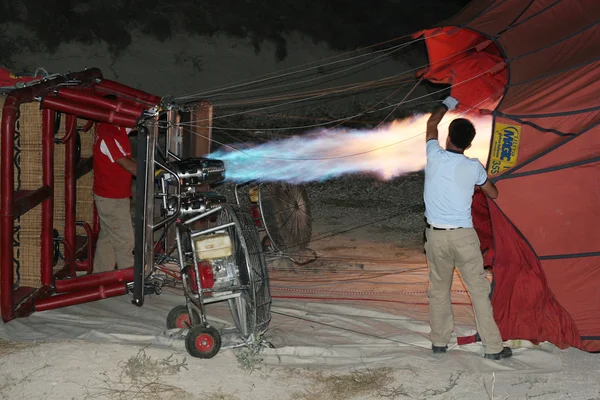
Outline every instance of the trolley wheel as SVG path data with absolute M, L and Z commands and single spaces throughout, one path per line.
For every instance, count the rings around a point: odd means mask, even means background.
M 160 282 L 155 282 L 153 286 L 154 292 L 156 295 L 160 295 L 162 292 L 162 286 Z
M 184 329 L 192 326 L 192 323 L 188 309 L 188 307 L 184 305 L 180 305 L 173 308 L 168 314 L 166 320 L 166 324 L 168 329 L 173 329 L 175 328 Z
M 185 339 L 186 349 L 191 356 L 199 358 L 212 358 L 218 353 L 221 347 L 221 335 L 215 328 L 198 325 L 190 329 Z

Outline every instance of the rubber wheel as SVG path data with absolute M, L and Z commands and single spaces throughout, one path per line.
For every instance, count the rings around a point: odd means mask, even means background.
M 175 329 L 173 328 L 183 329 L 191 327 L 192 324 L 187 306 L 183 305 L 175 306 L 167 315 L 166 324 L 168 329 Z
M 198 358 L 212 358 L 218 353 L 221 347 L 221 335 L 214 327 L 205 327 L 201 325 L 197 325 L 190 329 L 185 339 L 186 349 L 191 356 Z
M 154 292 L 156 295 L 160 295 L 162 292 L 162 287 L 160 283 L 156 282 L 153 286 Z

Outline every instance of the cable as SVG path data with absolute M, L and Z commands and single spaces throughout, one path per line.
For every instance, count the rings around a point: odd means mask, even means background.
M 399 92 L 405 85 L 404 85 L 399 88 L 394 91 L 394 92 L 367 109 L 366 110 L 348 117 L 341 118 L 321 123 L 299 126 L 286 127 L 272 128 L 261 128 L 260 131 L 276 131 L 297 130 L 313 128 L 324 126 L 331 124 L 340 123 L 338 126 L 342 123 L 363 115 L 368 112 L 373 108 Z M 257 129 L 251 128 L 234 128 L 214 127 L 213 125 L 212 129 L 221 130 L 248 131 L 254 131 Z M 411 90 L 407 96 L 413 91 Z
M 332 93 L 335 89 L 347 87 L 354 84 L 345 84 L 343 85 L 335 86 L 330 88 L 322 89 L 317 89 L 301 92 L 294 92 L 283 96 L 281 95 L 269 97 L 262 97 L 257 99 L 247 100 L 243 100 L 236 102 L 216 104 L 212 106 L 218 108 L 239 106 L 251 104 L 267 103 L 275 101 L 292 99 L 302 97 L 308 97 L 319 94 Z M 405 82 L 414 81 L 414 78 L 403 79 L 394 78 L 390 78 L 388 82 L 381 82 L 375 83 L 373 80 L 362 82 L 366 84 L 373 83 L 371 87 L 376 88 L 383 88 Z
M 276 160 L 299 161 L 315 161 L 326 160 L 341 159 L 353 157 L 377 151 L 397 145 L 425 134 L 427 132 L 422 132 L 420 133 L 396 142 L 391 143 L 387 145 L 361 152 L 337 156 L 314 158 L 291 158 L 275 157 L 255 156 L 245 152 L 230 145 L 225 145 L 226 147 L 239 152 L 251 158 Z M 462 116 L 489 100 L 489 97 L 459 115 Z M 463 84 L 488 72 L 488 70 L 467 80 L 463 81 L 455 86 Z M 442 90 L 425 95 L 412 100 L 404 101 L 407 103 L 448 89 L 442 89 Z M 194 134 L 201 136 L 208 140 L 214 140 L 196 132 L 190 131 Z M 219 144 L 224 145 L 223 144 L 216 142 Z
M 261 111 L 274 108 L 279 107 L 286 105 L 299 103 L 305 101 L 309 99 L 315 99 L 323 97 L 328 95 L 343 92 L 346 90 L 341 89 L 339 90 L 334 90 L 328 93 L 309 97 L 304 99 L 300 99 L 282 103 L 268 106 L 260 107 L 255 109 L 249 110 L 213 117 L 213 120 L 231 117 L 234 116 L 246 114 L 250 112 Z M 350 87 L 349 89 L 364 87 L 369 84 L 360 84 Z M 390 78 L 388 77 L 374 81 L 376 82 L 384 80 Z M 392 76 L 397 77 L 402 75 L 405 73 L 400 73 L 398 74 Z M 206 119 L 204 120 L 200 120 L 197 122 L 205 121 L 209 121 Z
M 393 93 L 385 98 L 381 100 L 366 110 L 367 111 L 378 105 L 401 90 L 403 86 L 402 86 Z M 335 126 L 338 126 L 347 121 L 357 116 L 364 114 L 364 112 L 357 114 L 348 118 L 340 119 L 333 122 L 340 122 Z M 183 131 L 188 131 L 193 134 L 199 134 L 185 127 L 181 126 Z M 308 126 L 302 127 L 295 127 L 287 128 L 284 130 L 295 129 L 293 130 L 300 129 L 304 129 Z M 330 123 L 324 123 L 322 124 L 317 124 L 314 126 L 324 126 Z M 228 134 L 224 133 L 227 136 L 232 139 L 238 139 Z M 203 135 L 200 135 L 208 140 L 214 140 L 211 138 L 209 138 Z M 227 147 L 236 150 L 238 150 L 232 146 L 226 145 Z M 233 128 L 239 130 L 245 129 L 243 128 Z M 197 125 L 196 126 L 205 127 L 207 126 Z M 229 130 L 224 128 L 221 130 Z M 333 129 L 334 127 L 327 129 Z M 216 142 L 222 145 L 220 142 Z M 219 129 L 218 127 L 214 129 Z M 269 130 L 272 128 L 268 128 Z
M 314 96 L 304 99 L 296 100 L 249 110 L 213 117 L 212 120 L 226 118 L 234 116 L 246 114 L 251 112 L 260 111 L 297 103 L 308 100 L 324 97 L 329 94 L 322 94 Z M 428 64 L 387 77 L 376 80 L 371 82 L 380 82 L 404 75 L 421 69 L 429 65 L 434 65 L 432 64 Z M 463 50 L 452 55 L 436 61 L 435 63 L 439 63 L 447 59 L 452 58 L 459 54 L 469 51 L 475 47 L 471 47 Z M 490 69 L 477 76 L 455 85 L 459 85 L 484 74 L 490 71 Z M 368 84 L 361 84 L 350 87 L 350 89 L 368 86 Z M 444 89 L 431 93 L 432 94 L 439 93 L 448 89 Z M 209 119 L 205 119 L 196 121 L 194 122 L 202 122 L 209 121 Z M 333 91 L 329 93 L 330 94 L 338 93 L 344 91 Z M 429 96 L 425 95 L 418 98 L 417 99 Z M 191 124 L 189 123 L 182 123 L 185 124 Z
M 426 348 L 425 347 L 395 339 L 359 331 L 353 329 L 336 326 L 312 319 L 302 317 L 278 311 L 271 310 L 271 314 L 274 314 L 305 321 L 311 323 L 329 327 L 332 328 L 361 335 L 371 337 L 420 349 Z M 272 296 L 273 298 L 302 299 L 327 300 L 343 300 L 345 299 L 307 298 L 288 296 Z M 428 303 L 403 303 L 405 304 L 428 305 Z M 365 301 L 373 301 L 370 299 L 362 299 Z M 396 303 L 402 303 L 404 302 L 396 301 Z M 393 302 L 391 301 L 383 301 L 386 302 Z M 309 315 L 311 314 L 307 313 L 305 314 Z M 351 316 L 354 318 L 357 316 Z
M 412 291 L 354 291 L 332 290 L 321 290 L 302 287 L 292 287 L 270 286 L 271 289 L 283 291 L 298 292 L 327 294 L 346 295 L 362 295 L 385 296 L 410 296 L 428 294 L 428 290 Z M 455 289 L 450 291 L 452 293 L 469 293 L 465 290 L 459 290 Z
M 401 104 L 406 101 L 406 100 L 411 93 L 412 95 L 412 93 L 422 81 L 423 77 L 420 78 L 420 79 L 411 90 L 398 104 L 383 120 L 379 123 L 375 129 L 376 129 L 380 128 L 383 123 L 392 115 L 399 106 Z
M 313 117 L 297 115 L 282 114 L 270 113 L 272 114 L 255 113 L 251 113 L 260 116 L 268 117 L 270 116 L 274 118 L 303 120 L 330 120 L 323 117 Z M 396 103 L 392 104 L 392 105 L 377 109 L 366 112 L 363 114 L 372 114 L 381 111 L 390 107 L 396 105 Z M 415 104 L 412 106 L 418 106 L 428 104 L 439 103 L 439 100 L 432 101 L 428 101 Z M 376 121 L 354 121 L 354 122 L 366 124 L 374 124 Z M 262 131 L 262 128 L 249 128 L 243 130 L 256 131 Z M 287 111 L 293 111 L 293 109 Z
M 251 109 L 247 114 L 251 115 L 258 114 L 266 116 L 272 115 L 276 115 L 298 109 L 304 109 L 313 105 L 321 106 L 329 102 L 346 99 L 351 96 L 355 97 L 363 94 L 384 91 L 403 83 L 416 82 L 416 79 L 410 78 L 408 79 L 398 79 L 389 83 L 373 84 L 373 83 L 357 89 L 353 88 L 346 90 L 334 91 L 328 91 L 329 97 L 313 100 L 315 96 L 311 95 L 304 96 L 305 100 L 304 104 L 289 106 L 289 105 L 282 110 L 276 110 L 265 113 L 253 112 Z M 219 109 L 226 110 L 233 109 L 235 110 L 244 108 L 248 106 L 242 106 L 231 104 L 227 104 L 223 105 L 218 105 Z M 264 102 L 259 101 L 252 103 L 257 105 Z M 290 96 L 287 98 L 296 98 L 299 96 Z M 325 93 L 323 90 L 317 94 Z
M 422 205 L 422 203 L 416 203 L 409 205 L 400 207 L 395 210 L 393 214 L 390 214 L 384 217 L 373 220 L 369 222 L 360 224 L 349 228 L 315 237 L 308 241 L 303 243 L 299 243 L 294 245 L 289 246 L 285 249 L 291 249 L 295 247 L 308 245 L 308 244 L 312 243 L 345 233 L 368 226 L 378 222 L 384 221 L 403 215 L 405 211 L 411 208 L 415 208 Z
M 404 48 L 413 43 L 414 42 L 409 42 L 409 43 L 396 46 L 396 48 L 391 48 L 388 53 L 378 56 L 372 59 L 325 75 L 322 75 L 318 77 L 309 79 L 302 81 L 283 84 L 279 85 L 253 89 L 243 91 L 231 92 L 220 94 L 215 95 L 212 97 L 223 96 L 228 96 L 237 94 L 257 92 L 258 91 L 272 90 L 285 87 L 298 85 L 304 83 L 316 81 L 322 79 L 331 77 L 331 76 L 343 73 L 372 62 L 384 57 L 388 56 Z M 378 52 L 384 52 L 388 50 L 379 50 L 375 52 L 368 54 L 356 57 L 356 58 L 368 55 L 371 55 Z M 322 66 L 317 67 L 321 68 Z
M 334 56 L 311 62 L 298 66 L 271 73 L 265 74 L 252 81 L 242 81 L 236 84 L 225 87 L 213 89 L 206 91 L 184 96 L 177 97 L 176 100 L 186 99 L 204 96 L 208 94 L 235 88 L 242 87 L 275 79 L 307 71 L 313 68 L 324 67 L 349 60 L 352 60 L 352 58 L 314 66 L 315 65 L 329 59 L 333 59 L 381 45 L 405 38 L 411 35 L 404 35 L 399 37 L 361 48 Z M 298 68 L 304 68 L 298 71 L 290 72 L 285 71 L 292 71 Z M 413 43 L 420 40 L 424 40 L 424 38 L 420 38 L 413 41 Z M 314 65 L 310 68 L 305 68 L 309 65 Z M 442 34 L 441 33 L 430 37 L 434 37 Z

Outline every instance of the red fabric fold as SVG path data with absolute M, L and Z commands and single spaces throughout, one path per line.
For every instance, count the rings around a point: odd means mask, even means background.
M 487 200 L 482 192 L 478 191 L 474 196 L 473 209 L 474 224 L 482 244 L 482 252 L 493 242 L 494 258 L 486 257 L 486 265 L 492 265 L 495 285 L 492 301 L 494 316 L 504 340 L 515 339 L 523 339 L 536 343 L 548 341 L 563 349 L 572 346 L 580 348 L 582 345 L 578 329 L 569 313 L 558 303 L 552 294 L 540 262 L 530 246 L 493 201 Z

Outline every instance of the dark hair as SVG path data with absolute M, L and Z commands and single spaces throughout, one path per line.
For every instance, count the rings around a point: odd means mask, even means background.
M 474 125 L 467 119 L 461 118 L 457 118 L 452 121 L 449 127 L 449 135 L 451 143 L 458 148 L 463 150 L 469 147 L 474 138 L 476 133 Z

